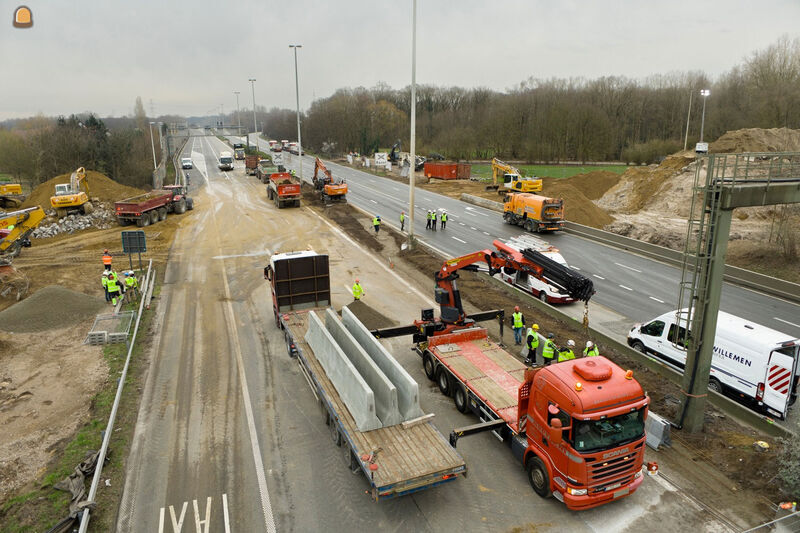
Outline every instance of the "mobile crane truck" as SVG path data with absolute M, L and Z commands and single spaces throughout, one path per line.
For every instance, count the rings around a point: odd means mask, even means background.
M 554 496 L 572 510 L 588 509 L 631 495 L 641 485 L 645 443 L 645 421 L 650 401 L 633 375 L 602 356 L 565 361 L 544 367 L 527 367 L 489 338 L 486 329 L 476 326 L 478 321 L 499 318 L 502 337 L 502 310 L 465 315 L 456 282 L 459 270 L 478 270 L 478 263 L 485 262 L 491 275 L 504 267 L 518 268 L 513 255 L 484 250 L 446 261 L 435 275 L 435 300 L 440 306 L 440 318 L 434 318 L 434 309 L 422 310 L 421 318 L 412 325 L 371 331 L 378 338 L 412 334 L 415 351 L 420 355 L 426 376 L 436 382 L 442 393 L 453 398 L 456 407 L 461 413 L 473 412 L 482 422 L 454 430 L 450 436 L 451 444 L 455 445 L 460 437 L 489 430 L 510 445 L 511 453 L 523 464 L 533 490 L 543 498 Z M 592 293 L 591 280 L 574 284 L 571 295 L 587 302 Z M 535 255 L 522 253 L 533 263 Z

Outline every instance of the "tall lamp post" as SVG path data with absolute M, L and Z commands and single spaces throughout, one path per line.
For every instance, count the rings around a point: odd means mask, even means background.
M 156 155 L 154 147 L 154 137 L 153 130 L 152 126 L 156 123 L 151 121 L 150 123 L 151 145 L 153 158 L 154 170 L 158 169 L 157 168 Z
M 414 223 L 415 205 L 414 201 L 415 185 L 416 142 L 415 135 L 416 109 L 416 16 L 417 0 L 412 0 L 412 61 L 411 84 L 411 98 L 410 109 L 411 113 L 410 122 L 410 154 L 409 183 L 409 228 L 408 232 L 409 238 L 409 243 L 413 243 L 414 235 Z
M 258 132 L 256 120 L 256 108 L 254 92 L 254 84 L 256 80 L 252 78 L 247 80 L 251 83 L 253 106 L 254 133 L 256 136 L 256 150 L 258 150 Z M 249 134 L 247 137 L 248 141 L 247 142 L 249 148 L 250 144 L 249 141 Z
M 234 91 L 235 96 L 236 94 L 237 112 L 237 113 L 238 134 L 241 135 L 241 121 L 239 107 L 239 96 L 240 92 L 238 91 Z
M 687 150 L 688 142 L 689 123 L 690 123 L 691 108 L 693 92 L 694 91 L 690 90 L 690 94 L 688 110 L 687 115 L 687 122 L 686 127 L 684 147 L 684 151 Z
M 704 133 L 704 119 L 706 104 L 706 99 L 710 94 L 710 90 L 706 89 L 699 91 L 703 97 L 703 106 L 701 124 L 700 142 L 703 143 Z
M 302 153 L 303 155 L 301 136 L 299 105 L 299 86 L 297 60 L 297 49 L 303 46 L 298 44 L 296 45 L 289 45 L 289 47 L 293 49 L 294 53 L 295 72 L 296 88 L 296 102 L 297 124 L 298 152 L 300 160 L 300 179 L 303 183 L 303 166 Z

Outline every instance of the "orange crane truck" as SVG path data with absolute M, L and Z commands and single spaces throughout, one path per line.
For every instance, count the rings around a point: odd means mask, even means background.
M 355 473 L 361 472 L 366 478 L 369 486 L 368 494 L 375 501 L 411 494 L 429 488 L 451 482 L 466 474 L 467 470 L 463 459 L 426 416 L 413 421 L 366 431 L 359 429 L 343 398 L 312 348 L 305 339 L 312 312 L 324 311 L 331 306 L 331 284 L 328 256 L 309 250 L 302 251 L 273 254 L 264 270 L 264 276 L 269 281 L 276 323 L 284 332 L 289 356 L 295 358 L 315 397 L 322 407 L 323 418 L 334 445 L 341 448 L 345 466 Z
M 478 321 L 499 317 L 501 337 L 503 310 L 465 315 L 456 283 L 459 270 L 477 270 L 477 263 L 486 262 L 492 275 L 504 267 L 515 267 L 514 258 L 497 251 L 483 250 L 445 262 L 435 276 L 435 300 L 440 306 L 440 318 L 434 318 L 434 309 L 423 310 L 421 318 L 412 325 L 371 331 L 378 338 L 412 334 L 415 350 L 421 358 L 426 376 L 437 384 L 442 393 L 452 398 L 459 412 L 475 414 L 482 422 L 453 430 L 449 439 L 454 447 L 460 437 L 490 430 L 510 445 L 511 452 L 524 467 L 533 490 L 543 498 L 553 496 L 572 510 L 588 509 L 631 495 L 641 485 L 645 443 L 645 421 L 650 400 L 634 377 L 603 356 L 571 360 L 540 367 L 528 367 L 490 339 L 486 329 L 478 326 Z M 572 294 L 577 299 L 588 299 L 586 285 Z
M 503 207 L 503 218 L 506 223 L 522 226 L 528 232 L 540 232 L 557 231 L 563 229 L 564 221 L 564 199 L 547 197 L 529 193 L 513 193 L 507 195 Z
M 315 188 L 319 193 L 324 202 L 333 201 L 346 201 L 346 195 L 348 191 L 348 187 L 344 180 L 335 180 L 331 172 L 318 157 L 316 158 L 313 179 L 312 181 Z

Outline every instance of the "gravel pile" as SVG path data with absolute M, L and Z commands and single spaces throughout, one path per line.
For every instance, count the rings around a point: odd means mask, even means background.
M 12 306 L 0 312 L 0 329 L 10 332 L 32 332 L 71 326 L 97 314 L 106 305 L 104 300 L 101 296 L 94 297 L 59 286 L 53 285 L 42 288 L 31 296 Z
M 52 222 L 48 224 L 41 224 L 31 235 L 32 238 L 47 238 L 66 233 L 71 234 L 77 231 L 93 228 L 102 229 L 107 229 L 117 222 L 116 221 L 113 208 L 106 204 L 93 202 L 94 207 L 94 211 L 88 215 L 72 214 L 57 220 L 55 210 L 47 210 L 46 213 Z

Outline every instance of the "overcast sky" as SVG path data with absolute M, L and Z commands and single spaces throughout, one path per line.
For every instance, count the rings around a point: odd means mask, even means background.
M 22 0 L 15 2 L 0 0 L 0 119 L 29 116 L 41 112 L 47 115 L 92 111 L 102 116 L 131 114 L 136 96 L 142 96 L 149 115 L 151 99 L 156 114 L 206 115 L 224 104 L 226 113 L 235 108 L 238 89 L 242 106 L 253 106 L 248 78 L 255 77 L 256 104 L 295 108 L 293 59 L 288 44 L 299 43 L 300 106 L 305 109 L 314 98 L 327 96 L 340 87 L 373 86 L 381 80 L 396 88 L 410 84 L 411 0 L 240 1 L 206 0 Z M 538 78 L 619 75 L 637 78 L 678 70 L 703 70 L 714 77 L 787 33 L 791 39 L 800 34 L 800 0 L 670 0 L 664 1 L 636 0 L 418 0 L 417 31 L 417 82 L 422 84 L 482 86 L 504 91 L 531 76 Z M 33 11 L 34 28 L 18 30 L 11 25 L 14 8 L 23 3 Z

